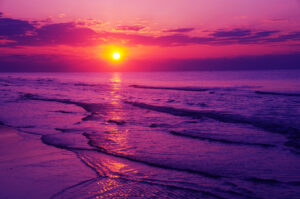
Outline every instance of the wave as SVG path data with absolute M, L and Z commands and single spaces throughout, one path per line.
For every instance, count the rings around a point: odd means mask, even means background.
M 266 184 L 273 185 L 284 184 L 288 184 L 294 186 L 300 186 L 300 181 L 295 181 L 285 182 L 279 181 L 275 179 L 268 179 L 262 178 L 253 177 L 249 178 L 244 179 L 251 182 L 252 182 L 256 184 Z
M 73 135 L 67 134 L 49 134 L 47 135 L 42 135 L 41 137 L 41 141 L 45 144 L 57 147 L 58 148 L 70 150 L 96 150 L 86 143 L 89 141 L 81 134 L 71 134 Z
M 195 139 L 211 141 L 212 142 L 217 142 L 225 144 L 245 145 L 253 146 L 268 147 L 275 147 L 275 145 L 271 144 L 262 143 L 250 142 L 246 142 L 242 140 L 237 138 L 232 138 L 234 137 L 230 136 L 230 139 L 223 138 L 219 138 L 221 137 L 214 134 L 195 133 L 196 132 L 186 132 L 170 131 L 171 134 L 178 136 L 186 137 Z
M 85 164 L 96 172 L 99 177 L 92 179 L 83 181 L 79 183 L 66 188 L 52 196 L 51 198 L 70 198 L 79 197 L 86 198 L 87 196 L 81 194 L 87 194 L 87 191 L 81 191 L 84 190 L 89 190 L 89 194 L 88 197 L 106 197 L 111 198 L 115 194 L 121 193 L 122 191 L 126 191 L 126 198 L 130 198 L 131 190 L 135 194 L 131 197 L 137 197 L 140 192 L 145 196 L 146 195 L 150 196 L 147 190 L 154 191 L 156 194 L 158 190 L 160 190 L 157 198 L 223 198 L 259 198 L 256 193 L 250 189 L 243 188 L 235 184 L 231 180 L 233 179 L 223 179 L 225 180 L 214 179 L 200 183 L 190 181 L 189 178 L 168 180 L 170 178 L 164 179 L 164 176 L 169 176 L 169 170 L 156 170 L 160 173 L 159 177 L 153 177 L 146 174 L 138 175 L 127 175 L 126 172 L 110 170 L 110 160 L 107 168 L 106 158 L 101 155 L 98 158 L 96 153 L 89 151 L 82 151 L 76 152 L 78 156 Z M 137 171 L 144 168 L 133 166 L 134 170 L 138 167 Z M 162 197 L 166 193 L 164 189 L 168 190 L 167 197 Z M 138 187 L 139 193 L 135 191 L 137 185 Z M 123 160 L 113 159 L 118 161 L 123 162 Z M 169 194 L 170 191 L 175 194 Z M 125 197 L 124 193 L 121 198 Z M 105 173 L 101 173 L 103 169 Z
M 81 83 L 74 83 L 74 86 L 89 87 L 103 87 L 106 85 L 99 84 L 95 84 Z
M 150 182 L 133 180 L 121 177 L 115 178 L 107 178 L 100 177 L 96 178 L 83 181 L 75 185 L 66 188 L 57 193 L 50 197 L 51 199 L 76 198 L 149 198 L 172 198 L 176 199 L 187 198 L 205 198 L 224 199 L 224 198 L 215 194 L 205 191 L 189 189 L 168 185 L 154 183 Z
M 103 116 L 95 112 L 92 112 L 92 113 L 86 116 L 81 119 L 83 121 L 97 121 L 104 118 L 103 117 Z
M 55 80 L 56 79 L 46 78 L 39 78 L 35 80 L 38 82 L 45 82 L 49 83 L 50 82 L 54 82 Z
M 175 116 L 188 117 L 195 119 L 200 119 L 204 117 L 216 120 L 222 122 L 227 123 L 231 123 L 251 125 L 254 127 L 270 132 L 285 135 L 288 140 L 285 144 L 285 146 L 299 149 L 300 145 L 298 140 L 300 140 L 300 130 L 297 128 L 275 122 L 263 120 L 256 118 L 246 117 L 241 115 L 222 112 L 212 111 L 207 111 L 193 110 L 176 108 L 165 106 L 150 105 L 145 103 L 128 101 L 124 101 L 124 103 L 140 108 L 154 111 L 164 113 L 170 114 Z
M 288 126 L 285 126 L 277 123 L 273 123 L 269 121 L 266 121 L 260 120 L 256 118 L 250 118 L 242 116 L 242 115 L 226 113 L 227 112 L 207 111 L 193 110 L 177 108 L 165 106 L 160 106 L 147 104 L 145 103 L 128 101 L 124 101 L 124 103 L 133 105 L 133 106 L 144 109 L 160 112 L 169 114 L 177 116 L 190 117 L 194 119 L 200 119 L 204 117 L 213 119 L 217 121 L 228 123 L 235 123 L 248 124 L 258 128 L 272 132 L 283 134 L 293 134 L 297 135 L 300 134 L 300 130 L 296 128 Z
M 300 97 L 300 93 L 289 93 L 275 92 L 261 91 L 255 91 L 256 94 L 268 95 L 272 95 L 287 96 Z
M 273 179 L 266 179 L 253 177 L 251 178 L 247 178 L 248 181 L 259 184 L 259 183 L 268 184 L 274 185 L 275 184 L 279 184 L 281 183 L 277 180 Z
M 123 120 L 115 120 L 111 119 L 106 122 L 110 123 L 113 123 L 117 125 L 123 125 L 127 123 Z
M 64 133 L 71 133 L 75 134 L 74 133 L 78 134 L 82 134 L 82 132 L 87 131 L 89 130 L 86 128 L 55 128 L 56 131 Z
M 11 86 L 11 84 L 4 83 L 0 83 L 0 86 L 7 87 Z
M 70 104 L 78 106 L 82 108 L 88 112 L 92 113 L 99 112 L 106 110 L 108 105 L 106 104 L 92 103 L 88 103 L 78 102 L 72 101 L 68 99 L 64 99 L 46 98 L 40 97 L 40 96 L 29 93 L 28 93 L 21 95 L 21 98 L 31 100 L 47 101 L 52 102 L 57 102 L 66 104 Z
M 185 178 L 168 178 L 171 176 L 182 176 L 182 172 L 175 172 L 172 170 L 155 168 L 155 173 L 158 172 L 160 176 L 148 174 L 149 170 L 153 174 L 153 168 L 145 165 L 142 167 L 138 165 L 133 162 L 129 162 L 125 160 L 121 159 L 117 157 L 107 156 L 103 154 L 90 151 L 79 151 L 78 156 L 87 166 L 96 171 L 97 174 L 101 177 L 105 177 L 117 179 L 125 179 L 131 181 L 152 185 L 157 185 L 181 190 L 185 192 L 189 192 L 190 191 L 204 193 L 204 194 L 213 198 L 235 198 L 235 196 L 239 196 L 243 198 L 253 198 L 249 196 L 255 196 L 254 192 L 244 188 L 240 187 L 231 181 L 231 179 L 205 179 L 201 176 L 189 175 L 187 176 L 192 176 L 194 180 L 190 181 L 189 177 Z M 126 170 L 115 170 L 112 166 L 110 168 L 111 162 L 122 162 L 122 164 L 131 165 L 131 170 L 135 171 L 133 175 L 128 173 Z M 207 184 L 203 185 L 203 179 Z M 222 185 L 218 188 L 217 184 Z M 196 180 L 194 179 L 199 179 L 200 182 Z
M 204 103 L 195 103 L 189 102 L 185 104 L 188 104 L 186 105 L 193 106 L 206 107 L 208 107 L 208 105 Z
M 74 112 L 67 111 L 61 110 L 57 110 L 59 111 L 53 111 L 57 113 L 70 114 L 74 114 Z
M 42 97 L 29 93 L 25 93 L 27 94 L 22 94 L 21 97 L 22 99 L 33 100 L 43 101 L 56 102 L 66 104 L 70 104 L 75 105 L 82 108 L 86 111 L 90 113 L 90 114 L 86 116 L 81 119 L 83 121 L 97 121 L 101 119 L 103 119 L 103 115 L 107 110 L 111 110 L 111 109 L 113 105 L 109 104 L 99 103 L 88 103 L 72 101 L 68 99 L 64 99 L 46 98 Z M 113 120 L 112 119 L 107 121 L 109 123 L 114 123 L 118 125 L 123 125 L 126 123 L 125 121 Z M 72 112 L 64 111 L 58 111 L 56 112 L 67 114 L 72 114 Z
M 137 157 L 132 155 L 127 155 L 120 153 L 114 152 L 98 145 L 96 140 L 95 142 L 93 139 L 93 135 L 91 135 L 87 133 L 83 133 L 84 136 L 89 140 L 88 144 L 92 147 L 97 148 L 99 152 L 116 157 L 123 158 L 132 161 L 144 164 L 151 166 L 158 167 L 156 168 L 161 168 L 173 170 L 180 171 L 197 174 L 203 176 L 211 178 L 221 178 L 222 176 L 215 174 L 210 173 L 208 172 L 200 171 L 196 169 L 185 168 L 181 168 L 171 165 L 161 163 L 157 162 L 150 161 L 143 159 Z
M 136 85 L 130 85 L 129 87 L 135 88 L 146 89 L 152 89 L 167 90 L 171 90 L 188 91 L 200 91 L 200 92 L 212 90 L 212 89 L 207 88 L 191 87 L 156 87 L 152 86 Z
M 204 117 L 216 120 L 221 122 L 228 123 L 246 124 L 270 132 L 282 134 L 287 136 L 288 140 L 285 144 L 285 146 L 300 149 L 299 139 L 300 141 L 300 130 L 297 128 L 279 123 L 260 119 L 252 117 L 246 117 L 241 115 L 215 111 L 195 110 L 177 108 L 166 106 L 161 106 L 146 104 L 146 103 L 127 101 L 125 99 L 124 103 L 132 105 L 139 108 L 160 112 L 183 117 L 189 117 L 195 119 L 200 119 Z M 72 101 L 68 99 L 64 99 L 44 98 L 33 94 L 27 93 L 20 96 L 24 99 L 45 101 L 56 102 L 67 104 L 72 104 L 78 106 L 82 108 L 91 114 L 83 118 L 82 121 L 97 120 L 103 116 L 98 115 L 104 113 L 111 108 L 109 104 L 91 103 L 78 102 Z M 115 123 L 119 125 L 126 124 L 122 121 L 107 121 L 110 123 Z M 222 140 L 225 142 L 227 140 Z
M 98 152 L 115 157 L 122 158 L 127 160 L 136 162 L 147 165 L 170 170 L 181 171 L 189 173 L 197 174 L 205 177 L 212 178 L 221 178 L 222 176 L 214 174 L 207 172 L 196 170 L 197 169 L 182 168 L 170 165 L 157 162 L 153 162 L 130 155 L 126 155 L 121 153 L 114 152 L 101 147 L 96 144 L 93 140 L 91 135 L 87 133 L 73 134 L 72 135 L 68 134 L 64 134 L 58 133 L 60 134 L 55 134 L 41 135 L 41 141 L 45 144 L 56 147 L 57 148 L 69 150 L 74 152 L 77 151 L 94 151 Z
M 88 144 L 93 147 L 98 149 L 98 153 L 99 152 L 112 156 L 125 159 L 131 161 L 146 165 L 171 171 L 176 171 L 194 174 L 204 177 L 211 180 L 226 181 L 231 181 L 234 177 L 229 174 L 220 174 L 213 171 L 207 171 L 205 168 L 204 170 L 200 168 L 194 167 L 190 167 L 183 165 L 175 164 L 171 162 L 164 160 L 153 158 L 148 158 L 142 154 L 140 155 L 127 153 L 123 153 L 122 150 L 113 150 L 115 149 L 110 150 L 109 148 L 103 147 L 101 145 L 102 142 L 107 142 L 106 138 L 100 141 L 100 146 L 99 144 L 99 140 L 93 134 L 83 133 L 89 140 Z M 268 185 L 272 184 L 277 185 L 290 185 L 299 186 L 298 182 L 290 181 L 283 181 L 276 178 L 264 179 L 257 176 L 252 176 L 251 173 L 248 177 L 248 175 L 238 176 L 239 180 L 246 182 L 250 182 L 256 184 L 260 183 L 261 184 Z
M 256 88 L 260 88 L 262 87 L 252 86 L 243 86 L 225 87 L 177 87 L 159 86 L 155 86 L 137 85 L 129 85 L 129 87 L 141 89 L 150 89 L 165 90 L 169 90 L 186 91 L 199 91 L 197 92 L 211 91 L 211 94 L 215 93 L 213 91 L 219 90 L 226 91 L 232 91 L 238 89 L 249 89 Z

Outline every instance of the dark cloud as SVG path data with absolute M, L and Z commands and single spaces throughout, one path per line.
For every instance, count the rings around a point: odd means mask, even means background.
M 215 41 L 215 38 L 207 37 L 192 37 L 182 34 L 174 34 L 176 35 L 172 35 L 157 37 L 155 40 L 156 43 L 162 45 L 168 46 L 169 45 L 180 45 L 197 44 L 207 44 L 211 42 Z
M 37 46 L 60 45 L 94 45 L 94 41 L 97 37 L 97 33 L 90 28 L 78 27 L 73 23 L 59 23 L 57 24 L 53 24 L 45 25 L 39 28 L 34 28 L 31 26 L 30 30 L 33 30 L 32 34 L 26 35 L 24 31 L 17 35 L 15 34 L 7 34 L 5 39 L 17 41 L 16 42 L 9 45 L 24 46 Z M 10 29 L 16 30 L 20 29 L 20 25 L 12 25 Z
M 257 32 L 252 36 L 255 38 L 263 37 L 267 37 L 272 35 L 276 33 L 279 33 L 281 31 L 260 31 L 262 32 Z
M 270 38 L 266 41 L 271 42 L 283 42 L 288 40 L 299 41 L 300 41 L 300 32 L 293 32 L 291 33 L 279 35 L 279 36 L 274 38 Z
M 211 36 L 218 37 L 243 37 L 251 35 L 252 31 L 249 29 L 233 29 L 235 30 L 230 30 L 226 31 L 222 30 L 217 31 L 211 34 Z
M 8 18 L 2 18 L 0 14 L 0 36 L 6 36 L 10 37 L 19 35 L 23 35 L 27 33 L 25 32 L 31 31 L 35 29 L 34 26 L 27 21 L 14 19 Z
M 277 38 L 275 37 L 270 37 L 277 33 L 280 33 L 280 31 L 263 31 L 255 32 L 251 31 L 252 33 L 246 36 L 236 36 L 230 37 L 218 38 L 218 42 L 221 44 L 230 44 L 234 43 L 243 44 L 255 44 L 271 42 L 272 38 Z
M 82 27 L 78 27 L 73 23 L 61 23 L 57 24 L 52 24 L 43 26 L 40 28 L 36 30 L 36 34 L 33 38 L 33 42 L 34 42 L 40 45 L 48 45 L 46 44 L 55 45 L 59 44 L 70 45 L 89 45 L 93 44 L 93 39 L 95 39 L 97 35 L 97 33 L 91 29 L 89 28 Z
M 174 29 L 166 30 L 163 32 L 176 33 L 185 33 L 190 32 L 194 30 L 194 28 L 177 28 L 179 29 Z
M 146 27 L 140 26 L 118 26 L 117 25 L 116 30 L 127 31 L 139 31 L 145 28 Z

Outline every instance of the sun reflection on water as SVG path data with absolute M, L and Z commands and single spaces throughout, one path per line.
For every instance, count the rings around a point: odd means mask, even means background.
M 112 105 L 120 105 L 121 96 L 120 94 L 121 90 L 121 86 L 122 80 L 121 82 L 121 77 L 120 73 L 113 73 L 111 79 L 110 77 L 110 82 L 112 89 L 110 93 L 110 97 Z
M 112 77 L 110 78 L 111 90 L 109 94 L 110 96 L 110 100 L 111 108 L 107 115 L 108 119 L 108 125 L 106 125 L 106 131 L 110 133 L 107 134 L 107 138 L 113 142 L 113 147 L 115 151 L 120 151 L 125 152 L 128 147 L 128 129 L 126 129 L 125 124 L 126 126 L 126 121 L 124 115 L 125 113 L 123 108 L 121 92 L 122 82 L 120 73 L 112 73 Z

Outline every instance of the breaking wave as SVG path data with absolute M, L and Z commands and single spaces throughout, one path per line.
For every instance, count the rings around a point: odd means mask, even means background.
M 200 91 L 200 92 L 212 90 L 212 89 L 207 88 L 191 87 L 160 87 L 162 86 L 158 87 L 151 86 L 137 85 L 130 85 L 129 87 L 135 88 L 146 89 L 152 89 L 167 90 L 171 90 L 188 91 Z
M 300 97 L 300 93 L 289 93 L 275 92 L 260 91 L 255 91 L 256 94 L 267 95 L 272 95 L 285 96 Z

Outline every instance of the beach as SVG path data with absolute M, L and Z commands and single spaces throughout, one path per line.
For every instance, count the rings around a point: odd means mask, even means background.
M 64 189 L 77 184 L 83 181 L 96 177 L 95 173 L 89 168 L 85 167 L 81 161 L 77 159 L 74 153 L 64 150 L 60 150 L 50 146 L 41 143 L 39 137 L 35 135 L 25 134 L 5 126 L 0 126 L 0 178 L 1 189 L 0 196 L 2 199 L 11 198 L 19 199 L 26 198 L 50 198 Z

